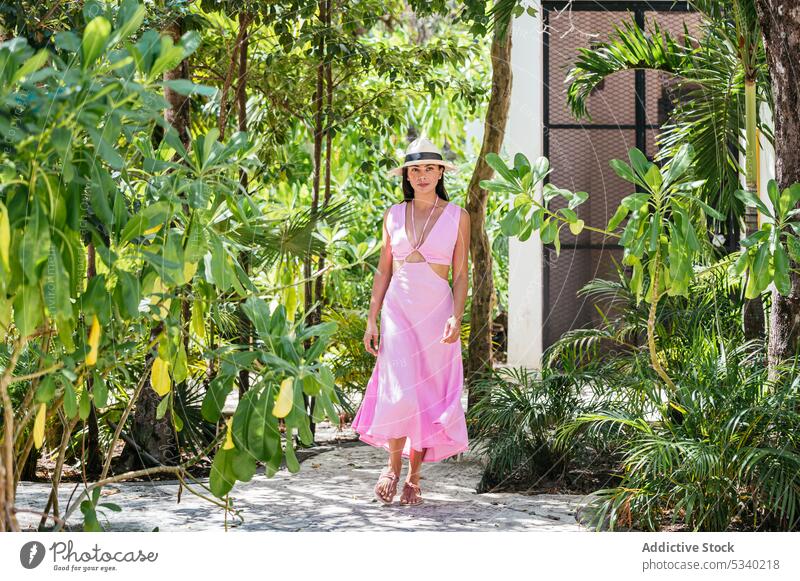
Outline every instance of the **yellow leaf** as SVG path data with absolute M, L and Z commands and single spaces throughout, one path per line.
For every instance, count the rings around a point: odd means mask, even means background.
M 292 408 L 293 400 L 293 377 L 288 377 L 281 382 L 280 388 L 277 400 L 273 409 L 272 413 L 275 417 L 282 418 L 288 415 Z
M 10 270 L 9 264 L 10 234 L 10 224 L 6 207 L 0 202 L 0 259 L 7 270 Z
M 97 316 L 94 314 L 89 337 L 90 352 L 88 354 L 86 358 L 86 366 L 93 366 L 96 364 L 101 333 L 101 328 Z
M 226 439 L 224 444 L 222 448 L 227 450 L 228 449 L 232 449 L 235 447 L 233 442 L 232 435 L 232 417 L 226 421 Z
M 569 224 L 569 228 L 573 235 L 577 235 L 581 233 L 584 228 L 585 222 L 581 219 L 577 219 L 576 221 Z
M 164 396 L 170 391 L 171 383 L 169 372 L 169 363 L 159 357 L 157 357 L 154 362 L 151 371 L 151 384 L 155 392 L 160 396 Z
M 205 342 L 206 332 L 205 333 L 204 306 L 203 300 L 195 300 L 192 305 L 191 328 L 201 341 Z
M 150 297 L 150 304 L 156 304 L 160 301 L 164 301 L 158 305 L 160 311 L 156 317 L 157 320 L 163 320 L 169 314 L 168 310 L 171 302 L 171 298 L 164 298 L 164 295 L 168 289 L 160 277 L 156 277 Z
M 184 264 L 183 273 L 183 277 L 184 283 L 190 282 L 194 276 L 198 268 L 198 263 L 188 262 Z
M 46 403 L 40 403 L 35 420 L 33 430 L 34 444 L 36 449 L 40 449 L 42 445 L 44 437 L 46 414 Z
M 155 233 L 159 231 L 163 224 L 157 224 L 157 225 L 151 228 L 144 231 L 143 234 L 147 235 Z

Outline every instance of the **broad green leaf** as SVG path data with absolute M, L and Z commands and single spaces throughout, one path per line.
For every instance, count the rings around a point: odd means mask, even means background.
M 645 181 L 652 191 L 656 192 L 661 189 L 662 181 L 662 176 L 660 172 L 660 168 L 656 165 L 652 164 L 647 172 L 644 177 Z
M 485 157 L 486 162 L 505 180 L 510 184 L 521 188 L 521 184 L 519 184 L 518 179 L 513 170 L 510 170 L 500 156 L 493 152 L 489 152 Z
M 246 448 L 259 460 L 266 462 L 275 455 L 277 449 L 280 445 L 280 433 L 278 427 L 278 420 L 272 413 L 274 402 L 274 393 L 272 385 L 267 385 L 262 391 L 252 410 L 252 415 L 247 427 L 246 442 Z
M 88 23 L 84 31 L 81 47 L 82 49 L 82 65 L 84 70 L 91 66 L 94 62 L 102 53 L 111 32 L 111 24 L 104 16 L 98 16 Z
M 219 498 L 222 498 L 229 493 L 235 483 L 236 477 L 233 468 L 233 461 L 236 455 L 236 449 L 226 449 L 220 448 L 217 452 L 212 463 L 209 482 L 209 486 L 213 494 Z
M 791 290 L 791 283 L 789 273 L 789 261 L 785 250 L 782 244 L 778 244 L 775 249 L 773 257 L 774 265 L 774 278 L 775 286 L 782 296 L 788 296 Z
M 39 287 L 31 285 L 24 285 L 17 294 L 14 300 L 14 321 L 21 336 L 28 336 L 34 333 L 43 319 L 43 307 Z
M 139 4 L 138 0 L 123 0 L 120 6 L 115 23 L 115 28 L 111 43 L 115 44 L 127 38 L 140 28 L 144 19 L 146 12 L 144 5 Z
M 287 431 L 285 442 L 285 455 L 287 468 L 290 473 L 296 473 L 301 469 L 295 453 L 292 435 Z
M 647 160 L 646 156 L 637 148 L 631 148 L 628 152 L 632 168 L 637 174 L 643 178 L 645 177 L 653 166 L 658 167 Z
M 30 75 L 41 68 L 46 63 L 50 53 L 46 49 L 42 49 L 28 59 L 23 64 L 20 68 L 16 70 L 11 80 L 10 85 L 14 85 L 24 78 Z
M 210 382 L 201 406 L 201 415 L 207 422 L 216 423 L 219 419 L 226 399 L 233 387 L 234 377 L 230 375 L 218 375 Z
M 623 205 L 619 205 L 615 213 L 610 220 L 607 226 L 607 231 L 612 231 L 617 228 L 617 227 L 627 215 L 629 211 L 629 209 Z

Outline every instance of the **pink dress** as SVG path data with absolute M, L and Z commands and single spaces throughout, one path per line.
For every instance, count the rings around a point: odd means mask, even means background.
M 454 298 L 449 282 L 434 271 L 428 263 L 451 264 L 458 231 L 461 209 L 454 203 L 445 202 L 447 206 L 427 230 L 417 250 L 426 260 L 418 262 L 406 261 L 392 276 L 381 307 L 379 347 L 375 366 L 352 426 L 365 443 L 389 450 L 388 438 L 407 437 L 401 456 L 409 458 L 412 448 L 420 451 L 427 449 L 422 462 L 436 462 L 468 449 L 465 415 L 461 399 L 463 388 L 463 366 L 460 340 L 450 343 L 440 343 L 447 319 L 453 315 Z M 405 260 L 414 250 L 405 227 L 406 202 L 401 202 L 392 206 L 387 215 L 386 224 L 394 259 Z

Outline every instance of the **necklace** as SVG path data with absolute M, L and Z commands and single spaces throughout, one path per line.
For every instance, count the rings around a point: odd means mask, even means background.
M 414 200 L 413 197 L 411 201 L 412 225 L 412 231 L 415 238 L 415 243 L 413 246 L 414 250 L 419 248 L 416 232 L 414 216 Z M 435 208 L 437 207 L 438 197 L 436 197 L 433 205 L 426 221 L 423 227 L 420 239 L 424 237 L 425 228 L 426 228 Z

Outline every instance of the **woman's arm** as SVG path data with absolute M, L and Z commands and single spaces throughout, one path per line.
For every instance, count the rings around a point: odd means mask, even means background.
M 386 226 L 386 218 L 390 209 L 386 209 L 383 217 L 382 238 L 382 247 L 378 265 L 378 269 L 374 276 L 372 292 L 368 315 L 366 331 L 364 337 L 364 344 L 367 351 L 377 356 L 378 342 L 378 329 L 377 322 L 383 300 L 391 280 L 393 268 L 393 259 L 390 238 Z
M 469 280 L 469 271 L 468 260 L 470 245 L 470 217 L 466 209 L 461 208 L 461 213 L 457 238 L 454 250 L 453 261 L 453 281 L 454 311 L 453 315 L 460 325 L 463 315 L 466 302 Z

